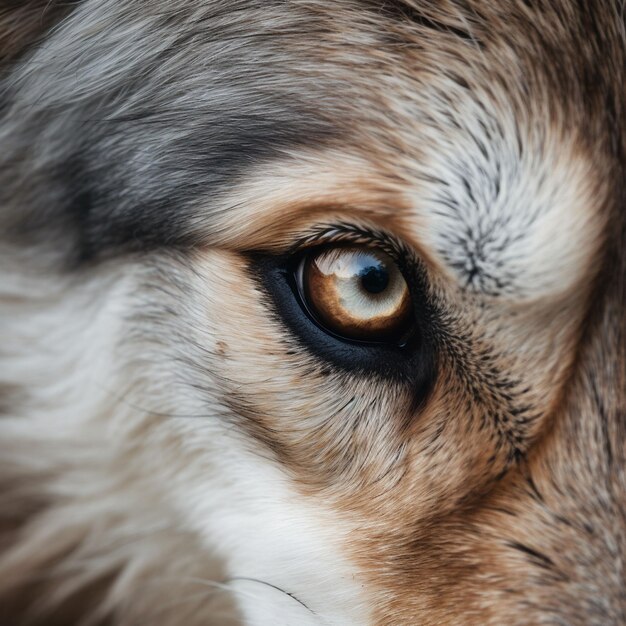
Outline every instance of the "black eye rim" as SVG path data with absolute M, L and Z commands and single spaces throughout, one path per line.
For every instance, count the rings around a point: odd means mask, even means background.
M 250 274 L 258 285 L 271 315 L 287 332 L 284 338 L 286 351 L 301 351 L 304 356 L 313 356 L 323 366 L 350 374 L 386 380 L 408 385 L 412 388 L 417 402 L 421 402 L 426 396 L 436 377 L 436 342 L 432 333 L 434 314 L 427 293 L 426 271 L 418 257 L 409 256 L 400 246 L 384 241 L 380 248 L 394 259 L 406 281 L 411 294 L 416 332 L 409 342 L 402 346 L 384 343 L 359 342 L 334 336 L 321 328 L 303 309 L 294 277 L 294 266 L 304 254 L 316 245 L 309 240 L 302 248 L 293 247 L 285 254 L 254 252 L 247 253 Z M 369 234 L 366 244 L 375 247 L 380 239 L 380 232 Z M 356 242 L 333 238 L 332 241 L 319 241 L 319 246 Z M 342 227 L 333 227 L 333 234 Z
M 379 346 L 384 345 L 394 345 L 402 349 L 407 346 L 415 332 L 419 332 L 415 323 L 395 340 L 386 339 L 376 340 L 362 340 L 346 336 L 334 331 L 321 321 L 312 303 L 308 302 L 304 282 L 304 271 L 307 261 L 313 256 L 323 253 L 324 251 L 341 247 L 358 249 L 359 248 L 379 250 L 389 257 L 396 266 L 406 282 L 403 274 L 395 259 L 386 252 L 373 245 L 355 244 L 338 242 L 334 242 L 306 248 L 295 255 L 293 265 L 291 265 L 295 283 L 295 291 L 305 314 L 309 316 L 312 321 L 324 331 L 338 340 L 359 345 Z M 407 282 L 407 287 L 410 293 L 410 287 Z

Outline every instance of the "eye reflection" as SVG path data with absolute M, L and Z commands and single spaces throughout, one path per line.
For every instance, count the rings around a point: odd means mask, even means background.
M 300 270 L 300 286 L 305 303 L 320 325 L 332 333 L 348 339 L 373 342 L 400 341 L 408 332 L 412 317 L 412 310 L 410 294 L 407 284 L 393 259 L 380 250 L 363 246 L 338 246 L 314 251 L 304 258 Z

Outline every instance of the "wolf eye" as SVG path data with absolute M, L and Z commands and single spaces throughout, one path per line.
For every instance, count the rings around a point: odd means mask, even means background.
M 261 288 L 261 295 L 272 317 L 272 324 L 289 353 L 306 355 L 307 368 L 319 362 L 324 375 L 334 370 L 345 372 L 353 376 L 374 377 L 409 386 L 417 401 L 422 402 L 434 380 L 436 372 L 436 352 L 433 337 L 436 310 L 430 298 L 426 270 L 417 254 L 392 235 L 340 223 L 308 239 L 283 254 L 256 252 L 249 254 L 249 271 Z
M 408 332 L 413 318 L 410 290 L 400 270 L 392 258 L 380 250 L 363 246 L 338 246 L 314 250 L 303 258 L 298 269 L 298 286 L 305 305 L 317 323 L 330 333 L 346 339 L 369 342 L 401 342 Z

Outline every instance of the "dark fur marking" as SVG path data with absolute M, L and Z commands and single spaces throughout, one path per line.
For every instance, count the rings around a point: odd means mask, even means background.
M 0 65 L 13 62 L 30 48 L 42 42 L 51 28 L 69 14 L 79 2 L 47 0 L 3 0 L 0 10 Z
M 516 541 L 507 542 L 508 546 L 525 554 L 530 557 L 530 562 L 544 569 L 551 570 L 555 569 L 555 562 L 549 557 L 526 545 Z
M 386 0 L 382 5 L 377 8 L 378 13 L 385 16 L 401 22 L 410 22 L 423 28 L 436 31 L 438 33 L 451 35 L 463 40 L 478 44 L 470 32 L 455 25 L 444 23 L 427 14 L 411 4 L 402 0 Z
M 169 158 L 150 175 L 154 180 L 153 185 L 145 185 L 148 190 L 135 188 L 128 182 L 124 164 L 103 162 L 103 156 L 97 152 L 98 137 L 108 133 L 124 135 L 140 125 L 150 124 L 171 131 L 175 121 L 174 114 L 164 117 L 157 112 L 143 111 L 122 119 L 109 119 L 95 123 L 89 138 L 96 146 L 81 145 L 70 161 L 49 171 L 50 183 L 63 188 L 65 200 L 20 222 L 17 235 L 30 235 L 57 223 L 75 234 L 74 263 L 83 263 L 118 252 L 144 250 L 160 247 L 184 247 L 193 244 L 197 235 L 190 225 L 198 202 L 203 198 L 210 200 L 234 184 L 238 177 L 255 164 L 276 157 L 284 150 L 304 145 L 323 144 L 333 133 L 304 112 L 290 111 L 288 103 L 283 103 L 273 116 L 261 117 L 254 114 L 208 111 L 203 126 L 183 140 L 168 146 Z M 180 171 L 185 173 L 181 183 Z

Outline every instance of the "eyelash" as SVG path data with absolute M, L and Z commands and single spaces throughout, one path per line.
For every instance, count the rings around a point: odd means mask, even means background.
M 417 262 L 416 257 L 402 242 L 384 232 L 342 223 L 337 225 L 322 227 L 309 235 L 299 239 L 287 254 L 288 256 L 301 255 L 310 250 L 318 247 L 339 244 L 351 244 L 368 246 L 380 249 L 391 257 L 401 269 L 407 261 Z
M 254 253 L 250 255 L 250 269 L 265 294 L 269 309 L 287 330 L 287 341 L 317 358 L 321 362 L 337 370 L 360 376 L 369 376 L 411 385 L 417 396 L 423 396 L 432 383 L 435 373 L 435 352 L 426 324 L 429 317 L 426 313 L 428 306 L 419 259 L 400 242 L 386 234 L 367 230 L 354 226 L 342 224 L 326 227 L 300 240 L 284 255 Z M 360 244 L 381 249 L 396 262 L 408 285 L 414 305 L 416 333 L 404 346 L 351 341 L 332 335 L 318 325 L 307 311 L 297 285 L 296 270 L 306 254 L 321 247 L 340 243 Z

